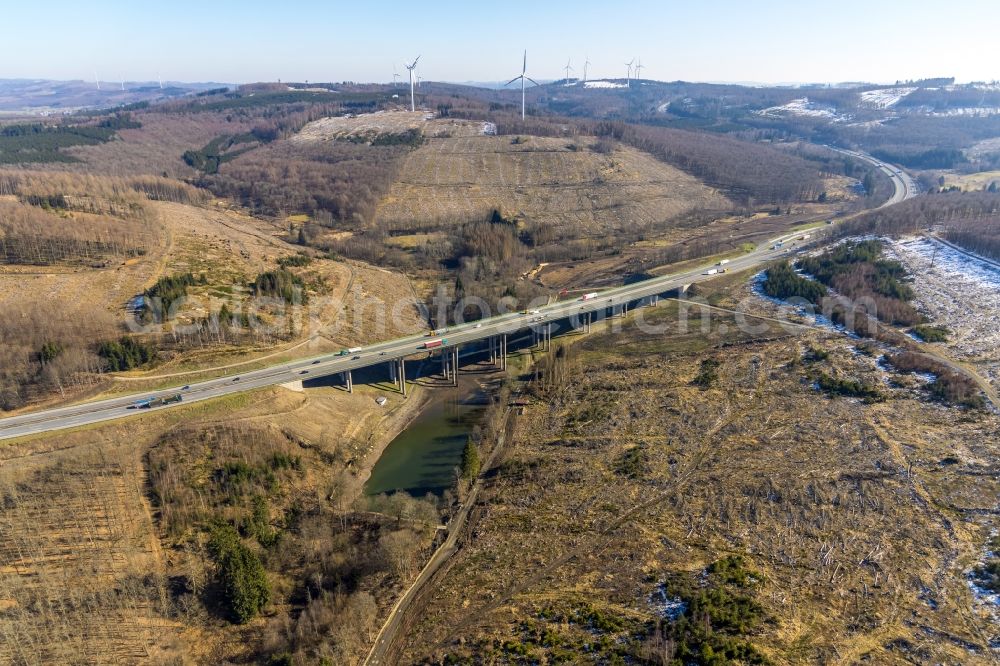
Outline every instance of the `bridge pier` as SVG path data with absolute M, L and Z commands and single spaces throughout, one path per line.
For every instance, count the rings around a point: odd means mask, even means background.
M 458 378 L 459 356 L 459 347 L 456 345 L 452 352 L 453 356 L 452 367 L 452 385 L 458 387 Z
M 499 341 L 500 345 L 500 367 L 503 371 L 507 369 L 507 334 L 502 334 Z
M 353 394 L 353 385 L 352 370 L 347 370 L 341 373 L 342 379 L 345 385 L 348 392 Z
M 405 359 L 401 358 L 399 361 L 399 372 L 400 388 L 404 399 L 407 395 L 406 381 L 405 366 Z

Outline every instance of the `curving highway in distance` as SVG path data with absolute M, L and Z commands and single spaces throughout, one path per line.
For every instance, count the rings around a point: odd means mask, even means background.
M 174 388 L 139 393 L 22 414 L 0 420 L 0 440 L 89 425 L 116 419 L 135 418 L 148 413 L 265 387 L 326 376 L 428 352 L 421 347 L 428 338 L 423 335 L 415 335 L 359 348 L 348 355 L 331 354 L 277 364 L 257 370 L 233 374 Z M 451 328 L 444 336 L 449 348 L 474 342 L 554 321 L 620 307 L 718 276 L 708 272 L 712 267 L 701 267 L 689 271 L 650 279 L 603 291 L 594 299 L 563 301 L 540 307 L 530 313 L 510 313 Z M 772 240 L 753 251 L 728 262 L 724 268 L 731 271 L 740 271 L 753 268 L 782 257 L 794 250 L 795 238 L 803 232 L 795 232 Z M 876 165 L 890 178 L 896 188 L 894 194 L 883 206 L 892 205 L 916 195 L 917 187 L 910 177 L 899 169 L 858 152 L 830 148 Z M 140 409 L 135 403 L 143 400 L 169 397 L 177 394 L 184 396 L 180 403 Z

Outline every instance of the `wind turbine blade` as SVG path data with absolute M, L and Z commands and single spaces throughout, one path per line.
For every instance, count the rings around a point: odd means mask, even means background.
M 532 83 L 537 86 L 541 85 L 539 84 L 529 77 L 525 76 L 524 77 L 524 78 Z
M 524 75 L 520 75 L 512 79 L 503 85 L 507 86 L 516 81 L 522 78 L 523 78 Z
M 523 66 L 522 71 L 522 75 L 526 73 L 526 49 L 524 52 Z

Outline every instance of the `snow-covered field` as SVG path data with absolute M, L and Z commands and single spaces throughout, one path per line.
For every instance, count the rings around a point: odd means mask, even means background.
M 975 259 L 945 245 L 923 237 L 894 241 L 887 245 L 887 255 L 893 255 L 905 264 L 915 279 L 912 285 L 916 293 L 916 306 L 930 318 L 934 324 L 946 326 L 951 332 L 947 346 L 956 356 L 981 363 L 983 371 L 995 385 L 1000 385 L 1000 287 L 1000 268 Z
M 583 82 L 584 88 L 614 89 L 612 88 L 627 88 L 626 84 L 611 81 L 601 80 L 595 80 Z
M 782 115 L 785 114 L 803 116 L 828 118 L 834 120 L 840 120 L 844 119 L 833 108 L 820 106 L 810 101 L 807 97 L 797 99 L 793 100 L 783 105 L 771 107 L 757 112 L 761 115 L 768 116 Z
M 892 88 L 888 88 L 865 91 L 860 93 L 861 103 L 874 108 L 889 108 L 896 105 L 902 99 L 916 90 L 918 88 L 910 87 L 896 87 Z
M 960 107 L 943 110 L 935 110 L 929 109 L 926 111 L 927 115 L 938 117 L 969 116 L 974 117 L 986 117 L 1000 114 L 1000 107 Z

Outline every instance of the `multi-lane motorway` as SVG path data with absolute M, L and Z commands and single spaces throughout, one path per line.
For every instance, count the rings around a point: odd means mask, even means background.
M 148 408 L 136 408 L 137 401 L 181 394 L 183 405 L 264 387 L 324 376 L 374 365 L 428 352 L 421 348 L 428 337 L 417 335 L 363 347 L 346 355 L 331 354 L 273 365 L 262 369 L 229 375 L 180 387 L 129 395 L 24 414 L 0 420 L 0 440 L 93 424 L 114 419 L 138 417 L 151 411 L 173 408 L 177 405 Z M 445 335 L 448 348 L 474 342 L 554 321 L 615 308 L 717 276 L 708 272 L 715 267 L 702 267 L 689 271 L 650 279 L 601 292 L 588 301 L 570 300 L 539 307 L 529 313 L 514 312 L 451 328 Z M 730 271 L 739 271 L 755 267 L 783 256 L 793 249 L 789 247 L 799 232 L 774 239 L 751 252 L 733 259 L 724 267 Z M 896 192 L 885 205 L 891 205 L 915 195 L 916 187 L 908 175 L 895 168 L 860 153 L 838 151 L 879 166 L 893 182 Z M 775 247 L 782 240 L 785 245 Z

